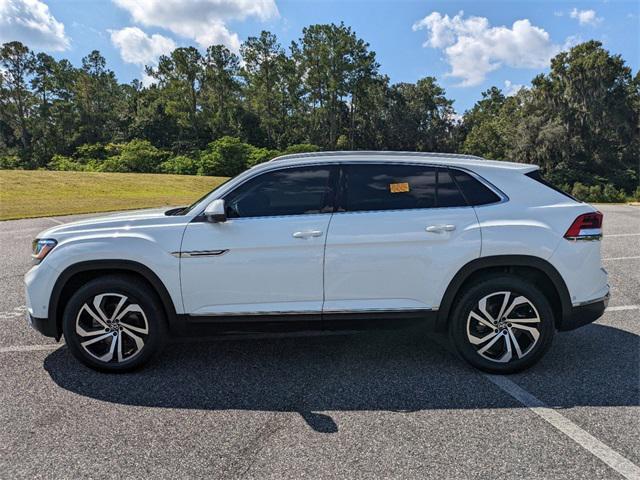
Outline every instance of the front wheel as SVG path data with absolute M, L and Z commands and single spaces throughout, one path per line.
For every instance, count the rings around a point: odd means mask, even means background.
M 119 372 L 130 371 L 143 365 L 161 350 L 166 334 L 164 313 L 154 292 L 144 284 L 132 278 L 121 275 L 110 275 L 92 280 L 79 289 L 70 299 L 63 314 L 63 331 L 67 345 L 74 356 L 84 364 L 97 370 L 109 372 Z
M 493 373 L 513 373 L 528 368 L 537 362 L 550 347 L 555 332 L 553 312 L 546 296 L 530 283 L 511 275 L 499 275 L 482 279 L 474 286 L 466 290 L 459 299 L 449 323 L 449 334 L 452 342 L 462 357 L 472 365 L 482 370 Z

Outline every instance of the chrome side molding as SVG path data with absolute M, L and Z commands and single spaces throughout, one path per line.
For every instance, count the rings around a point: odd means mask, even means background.
M 216 256 L 220 256 L 228 252 L 228 249 L 222 249 L 220 250 L 211 250 L 193 251 L 177 252 L 173 252 L 170 254 L 178 258 L 206 257 Z

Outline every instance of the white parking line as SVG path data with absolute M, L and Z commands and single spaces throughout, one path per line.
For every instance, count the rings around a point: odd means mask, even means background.
M 630 256 L 628 257 L 613 257 L 605 258 L 601 259 L 604 261 L 621 260 L 637 259 L 640 259 L 640 256 Z
M 33 351 L 43 351 L 54 350 L 59 348 L 63 345 L 57 344 L 47 344 L 45 345 L 28 345 L 20 346 L 4 347 L 0 347 L 0 353 L 26 352 Z
M 640 233 L 625 233 L 623 234 L 604 234 L 604 238 L 617 237 L 637 236 L 640 236 Z
M 0 320 L 3 320 L 13 318 L 23 317 L 26 315 L 27 309 L 25 305 L 23 305 L 16 307 L 10 311 L 0 312 Z
M 46 217 L 46 219 L 51 221 L 59 225 L 61 225 L 65 223 L 65 222 L 49 217 Z
M 606 311 L 623 311 L 640 309 L 640 305 L 628 305 L 626 306 L 618 306 L 608 307 L 607 306 Z
M 487 374 L 482 375 L 492 383 L 527 407 L 545 421 L 569 437 L 582 447 L 601 460 L 627 479 L 640 480 L 640 467 L 621 455 L 553 409 L 549 407 L 536 397 L 506 377 Z

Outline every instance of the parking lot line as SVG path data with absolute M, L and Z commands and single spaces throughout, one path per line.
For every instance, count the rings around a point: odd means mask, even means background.
M 549 407 L 536 397 L 506 377 L 487 374 L 482 375 L 503 391 L 511 396 L 527 407 L 534 413 L 558 430 L 566 435 L 586 450 L 608 465 L 628 480 L 640 480 L 640 468 L 635 464 L 587 432 L 553 409 Z
M 604 238 L 619 237 L 638 236 L 640 236 L 640 233 L 624 233 L 622 234 L 604 234 Z
M 608 307 L 607 306 L 606 311 L 620 311 L 633 310 L 640 309 L 640 305 L 627 305 L 625 306 L 618 306 Z
M 29 345 L 6 347 L 0 347 L 0 353 L 24 352 L 35 351 L 41 351 L 54 350 L 59 348 L 63 345 L 59 344 L 46 344 L 42 345 Z
M 604 261 L 621 260 L 637 259 L 640 259 L 640 256 L 630 256 L 628 257 L 613 257 L 605 258 L 601 259 Z

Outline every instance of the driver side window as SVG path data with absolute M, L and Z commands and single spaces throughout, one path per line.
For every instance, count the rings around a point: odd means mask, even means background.
M 333 210 L 334 192 L 332 186 L 332 166 L 308 166 L 310 167 L 286 168 L 265 173 L 249 180 L 225 196 L 227 218 L 236 218 L 329 213 Z

